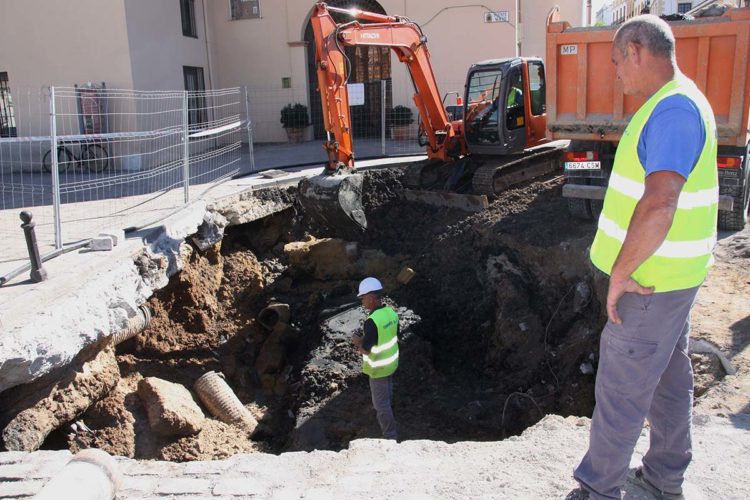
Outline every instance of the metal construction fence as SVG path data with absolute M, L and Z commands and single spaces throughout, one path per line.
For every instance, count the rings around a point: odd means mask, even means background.
M 27 253 L 19 217 L 21 209 L 33 213 L 40 252 L 44 254 L 104 232 L 157 220 L 196 198 L 209 186 L 238 173 L 243 137 L 247 137 L 244 120 L 245 98 L 243 89 L 237 88 L 198 92 L 172 91 L 144 91 L 108 89 L 91 85 L 84 87 L 59 87 L 12 94 L 15 128 L 13 137 L 0 137 L 0 236 L 3 240 L 0 263 L 23 259 Z
M 4 116 L 12 118 L 13 123 L 3 123 L 0 136 L 0 256 L 0 273 L 23 264 L 27 254 L 19 213 L 24 210 L 32 212 L 42 256 L 105 232 L 155 222 L 202 195 L 213 185 L 231 177 L 257 171 L 306 164 L 324 163 L 327 158 L 321 144 L 326 138 L 319 96 L 304 89 L 254 89 L 241 87 L 197 92 L 120 90 L 91 84 L 73 87 L 54 87 L 30 90 L 14 89 L 3 96 Z M 352 132 L 357 159 L 424 153 L 418 141 L 419 117 L 407 97 L 395 106 L 391 79 L 350 85 Z M 454 95 L 443 102 L 450 113 L 458 108 Z M 410 95 L 412 90 L 396 89 L 399 95 Z
M 247 88 L 248 114 L 252 125 L 253 151 L 254 164 L 257 169 L 280 168 L 292 164 L 325 162 L 328 158 L 321 144 L 326 138 L 319 95 L 304 88 L 276 89 Z M 421 154 L 426 150 L 418 141 L 419 117 L 411 98 L 414 90 L 410 83 L 400 88 L 389 79 L 349 85 L 351 128 L 356 159 Z M 464 82 L 440 82 L 440 88 L 447 91 L 444 105 L 453 119 L 461 119 L 460 110 L 456 98 L 457 93 L 462 93 Z

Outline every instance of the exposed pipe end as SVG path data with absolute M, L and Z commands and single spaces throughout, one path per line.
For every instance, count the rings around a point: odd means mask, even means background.
M 62 498 L 74 498 L 84 500 L 111 500 L 115 497 L 122 482 L 122 474 L 118 467 L 115 459 L 107 453 L 101 450 L 92 448 L 83 450 L 72 458 L 42 489 L 34 498 L 40 500 L 56 500 Z
M 138 311 L 133 317 L 129 318 L 126 328 L 112 335 L 113 344 L 117 345 L 135 336 L 149 326 L 151 319 L 150 309 L 144 304 L 139 306 Z
M 278 303 L 273 302 L 260 311 L 257 318 L 259 323 L 265 328 L 269 330 L 273 330 L 277 323 L 288 323 L 290 318 L 290 308 L 288 304 Z

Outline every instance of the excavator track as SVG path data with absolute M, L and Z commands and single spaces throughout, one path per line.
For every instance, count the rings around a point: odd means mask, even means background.
M 514 185 L 552 172 L 559 168 L 560 156 L 565 149 L 566 143 L 545 145 L 514 156 L 485 157 L 481 159 L 467 159 L 469 173 L 473 170 L 470 191 L 457 192 L 445 185 L 454 165 L 429 160 L 413 164 L 408 167 L 404 177 L 405 189 L 402 194 L 403 199 L 440 207 L 449 207 L 474 212 L 486 209 L 489 205 L 489 199 L 496 197 L 502 191 Z
M 497 161 L 488 160 L 484 164 L 477 167 L 472 178 L 472 188 L 474 193 L 478 195 L 485 195 L 489 197 L 495 197 L 501 192 L 514 185 L 552 172 L 559 167 L 559 159 L 561 154 L 565 149 L 565 145 L 554 145 L 541 147 L 521 156 Z

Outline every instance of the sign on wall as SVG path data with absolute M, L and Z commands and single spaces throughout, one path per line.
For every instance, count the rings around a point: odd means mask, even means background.
M 500 11 L 490 11 L 484 13 L 484 22 L 488 23 L 509 22 L 509 11 L 505 10 Z
M 365 96 L 364 83 L 351 83 L 347 85 L 349 104 L 350 106 L 361 105 L 365 105 Z

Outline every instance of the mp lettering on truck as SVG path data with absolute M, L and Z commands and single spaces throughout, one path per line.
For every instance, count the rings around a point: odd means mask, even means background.
M 561 55 L 573 55 L 577 54 L 577 45 L 561 45 L 560 47 L 560 51 Z

